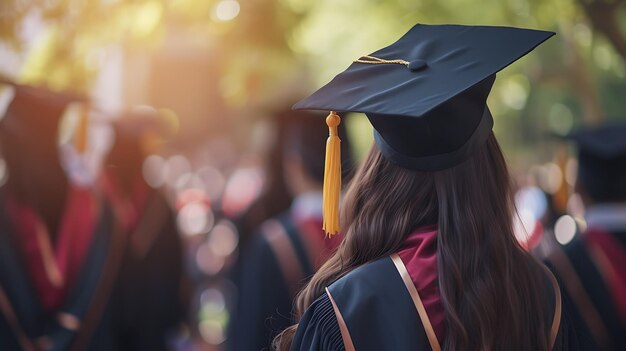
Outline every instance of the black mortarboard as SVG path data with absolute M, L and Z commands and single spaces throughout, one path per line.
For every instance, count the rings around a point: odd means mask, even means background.
M 49 227 L 55 227 L 57 216 L 49 210 L 52 207 L 64 202 L 67 183 L 66 175 L 62 169 L 57 147 L 59 122 L 62 118 L 68 105 L 73 102 L 84 101 L 84 98 L 69 94 L 53 92 L 46 88 L 17 84 L 1 77 L 0 83 L 10 86 L 13 91 L 13 96 L 0 122 L 0 142 L 10 175 L 9 187 L 15 197 L 26 203 L 38 204 L 40 213 L 46 220 Z
M 113 126 L 115 133 L 115 143 L 109 155 L 109 163 L 116 164 L 123 162 L 133 162 L 137 163 L 135 166 L 141 167 L 141 163 L 146 156 L 155 152 L 158 147 L 169 138 L 174 135 L 178 127 L 178 117 L 171 111 L 167 109 L 157 109 L 151 106 L 138 106 L 123 112 L 113 121 Z
M 435 171 L 451 167 L 467 159 L 474 149 L 484 141 L 494 123 L 485 102 L 495 79 L 495 74 L 521 57 L 552 36 L 554 32 L 505 27 L 447 25 L 429 25 L 417 24 L 396 42 L 354 62 L 343 72 L 313 94 L 295 105 L 295 109 L 310 109 L 365 113 L 373 124 L 376 142 L 384 156 L 401 167 L 426 171 Z
M 599 126 L 586 127 L 569 134 L 566 138 L 572 140 L 578 147 L 578 182 L 582 184 L 587 195 L 593 200 L 599 202 L 626 201 L 626 122 L 609 122 Z
M 28 138 L 33 142 L 37 142 L 37 138 L 45 136 L 56 137 L 59 122 L 63 116 L 66 108 L 70 103 L 77 102 L 85 102 L 86 98 L 67 93 L 52 92 L 46 88 L 24 85 L 15 83 L 0 77 L 0 83 L 10 86 L 14 91 L 13 98 L 6 111 L 4 117 L 0 123 L 0 129 L 20 137 Z
M 447 25 L 429 25 L 417 24 L 396 42 L 369 55 L 358 58 L 343 72 L 313 94 L 296 104 L 293 108 L 365 113 L 374 127 L 375 141 L 384 157 L 403 168 L 425 171 L 436 171 L 454 166 L 464 161 L 485 141 L 493 126 L 493 120 L 486 102 L 497 72 L 509 65 L 552 36 L 554 32 L 505 27 Z M 337 116 L 326 120 L 333 126 L 339 123 Z M 330 227 L 338 228 L 338 224 Z
M 569 134 L 566 138 L 575 142 L 578 147 L 580 152 L 583 152 L 593 157 L 608 160 L 620 157 L 626 156 L 626 122 L 607 122 L 601 125 L 588 127 L 579 129 Z

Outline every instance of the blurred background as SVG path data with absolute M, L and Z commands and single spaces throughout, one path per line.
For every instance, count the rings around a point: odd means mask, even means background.
M 84 150 L 65 152 L 64 168 L 72 182 L 85 185 L 97 183 L 105 158 L 116 144 L 113 122 L 127 111 L 157 113 L 167 121 L 168 135 L 142 159 L 142 177 L 150 187 L 163 191 L 176 216 L 176 224 L 183 243 L 188 296 L 185 328 L 172 341 L 178 349 L 219 350 L 226 341 L 229 309 L 238 290 L 229 277 L 241 244 L 262 220 L 277 214 L 290 203 L 277 181 L 277 161 L 272 152 L 281 141 L 281 119 L 275 115 L 326 82 L 359 57 L 391 43 L 416 23 L 450 23 L 518 26 L 556 31 L 558 36 L 499 74 L 488 103 L 495 117 L 495 129 L 518 184 L 519 237 L 531 250 L 541 250 L 542 242 L 553 239 L 565 245 L 584 227 L 584 208 L 573 187 L 577 168 L 572 151 L 558 137 L 582 125 L 596 124 L 609 119 L 626 119 L 626 0 L 506 0 L 478 2 L 469 0 L 405 0 L 387 1 L 361 0 L 3 0 L 0 4 L 0 76 L 16 82 L 89 98 L 88 127 L 81 126 L 80 109 L 69 108 L 60 124 L 59 143 L 69 145 L 82 127 L 87 134 Z M 346 123 L 356 156 L 361 158 L 372 143 L 372 130 L 364 116 L 355 115 Z M 272 207 L 252 208 L 251 203 L 271 191 L 278 192 Z M 10 176 L 2 160 L 0 170 L 2 183 Z M 1 109 L 11 100 L 5 87 Z

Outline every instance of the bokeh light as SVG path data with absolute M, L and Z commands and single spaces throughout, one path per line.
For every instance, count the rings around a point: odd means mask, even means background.
M 507 106 L 512 109 L 518 110 L 522 110 L 526 105 L 527 100 L 528 96 L 529 84 L 528 79 L 522 75 L 512 75 L 506 79 L 502 85 L 500 92 L 503 103 Z
M 226 339 L 226 329 L 230 316 L 229 312 L 226 308 L 226 292 L 229 291 L 228 286 L 232 284 L 225 280 L 219 280 L 218 282 L 203 290 L 199 297 L 200 307 L 198 314 L 199 324 L 198 328 L 201 336 L 208 344 L 215 345 L 222 344 Z
M 233 216 L 245 209 L 258 195 L 261 190 L 263 179 L 259 170 L 252 168 L 241 168 L 234 172 L 227 182 L 223 198 L 222 207 L 223 211 L 229 216 Z
M 231 222 L 227 220 L 222 220 L 212 229 L 208 237 L 207 244 L 213 254 L 224 257 L 231 255 L 237 247 L 238 243 L 238 234 L 235 225 Z
M 181 174 L 175 183 L 174 187 L 178 193 L 185 191 L 189 189 L 197 189 L 203 191 L 205 186 L 203 180 L 196 174 L 192 172 Z
M 199 326 L 199 330 L 202 337 L 206 342 L 212 345 L 218 345 L 222 343 L 226 340 L 225 329 L 223 325 L 219 321 L 211 320 L 205 320 L 200 322 Z
M 196 264 L 199 269 L 204 273 L 210 276 L 215 275 L 221 271 L 225 264 L 225 258 L 221 256 L 215 255 L 209 246 L 205 243 L 201 244 L 196 251 Z
M 159 188 L 165 184 L 165 176 L 167 173 L 166 166 L 167 168 L 166 160 L 162 156 L 156 155 L 149 155 L 144 161 L 142 169 L 144 178 L 148 185 L 154 188 Z
M 526 210 L 530 212 L 534 218 L 539 219 L 543 217 L 547 210 L 547 200 L 545 194 L 541 190 L 541 189 L 535 186 L 528 186 L 519 190 L 515 195 L 515 203 L 518 210 Z
M 551 162 L 544 165 L 541 169 L 540 177 L 539 181 L 540 183 L 540 187 L 549 194 L 555 194 L 560 188 L 562 184 L 563 178 L 563 174 L 561 170 L 557 164 Z
M 15 90 L 14 88 L 9 86 L 4 86 L 6 87 L 0 87 L 0 123 L 6 115 L 6 111 L 9 105 L 13 99 L 15 95 Z
M 191 165 L 189 160 L 183 155 L 174 155 L 167 159 L 166 163 L 166 167 L 164 168 L 165 182 L 170 188 L 174 188 L 179 178 L 180 177 L 185 174 L 191 172 Z
M 568 199 L 567 204 L 567 212 L 575 218 L 584 218 L 585 214 L 585 206 L 581 196 L 577 193 L 573 193 Z
M 177 220 L 178 226 L 182 233 L 189 236 L 203 234 L 210 230 L 214 223 L 214 214 L 207 205 L 197 202 L 192 202 L 183 206 L 178 213 Z
M 524 209 L 518 211 L 518 215 L 514 219 L 514 233 L 519 243 L 526 244 L 530 240 L 533 233 L 537 224 L 537 220 L 531 211 Z
M 224 189 L 226 181 L 222 173 L 215 167 L 210 166 L 206 166 L 197 170 L 196 174 L 203 182 L 205 186 L 205 190 L 208 197 L 212 199 L 216 199 L 220 197 Z
M 215 288 L 209 288 L 202 292 L 200 298 L 200 302 L 202 306 L 203 312 L 214 314 L 220 313 L 224 311 L 226 306 L 225 298 L 223 293 L 219 290 Z
M 562 245 L 565 245 L 572 241 L 576 235 L 577 230 L 577 226 L 576 222 L 574 218 L 568 215 L 562 215 L 556 222 L 554 228 L 554 235 L 558 243 Z
M 3 158 L 0 158 L 0 187 L 2 187 L 7 181 L 9 177 L 9 175 L 6 162 Z
M 574 120 L 573 113 L 569 107 L 564 104 L 558 103 L 553 105 L 550 109 L 548 113 L 548 126 L 551 131 L 559 135 L 565 135 L 570 132 L 574 124 Z
M 240 5 L 238 1 L 234 0 L 221 0 L 216 4 L 215 9 L 214 15 L 218 20 L 223 21 L 228 21 L 232 20 L 238 16 L 240 11 Z

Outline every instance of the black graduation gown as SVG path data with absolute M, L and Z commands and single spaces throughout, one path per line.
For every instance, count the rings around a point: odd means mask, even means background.
M 150 190 L 147 203 L 137 227 L 129 236 L 123 262 L 123 268 L 120 272 L 112 299 L 113 317 L 118 350 L 135 350 L 158 351 L 167 349 L 167 338 L 176 331 L 183 319 L 184 305 L 181 290 L 183 270 L 182 263 L 182 242 L 177 230 L 175 217 L 163 195 L 159 191 Z
M 608 288 L 602 272 L 585 241 L 579 236 L 565 246 L 554 250 L 548 258 L 547 264 L 558 278 L 563 292 L 563 307 L 570 315 L 572 332 L 576 334 L 581 350 L 626 350 L 626 327 L 621 322 L 613 302 L 614 300 Z M 609 233 L 622 247 L 626 250 L 626 231 Z M 624 274 L 624 270 L 619 273 Z
M 281 331 L 294 323 L 292 312 L 293 298 L 299 289 L 314 272 L 313 265 L 301 236 L 288 211 L 275 219 L 270 220 L 262 225 L 260 232 L 256 233 L 242 253 L 239 274 L 237 278 L 239 292 L 231 323 L 229 324 L 227 349 L 233 351 L 268 350 L 274 337 Z
M 291 347 L 291 351 L 345 350 L 373 351 L 388 350 L 408 351 L 433 350 L 439 345 L 431 325 L 421 318 L 428 318 L 425 313 L 418 312 L 420 308 L 411 295 L 407 284 L 396 265 L 392 255 L 361 266 L 327 287 L 327 293 L 322 295 L 310 306 L 301 319 Z M 546 302 L 546 317 L 547 325 L 553 325 L 556 301 L 552 283 L 546 282 L 552 298 Z
M 46 315 L 30 282 L 21 256 L 13 239 L 11 224 L 0 207 L 0 351 L 40 350 L 45 343 L 51 351 L 74 351 L 163 350 L 167 348 L 165 338 L 181 319 L 180 283 L 182 271 L 182 252 L 173 217 L 163 197 L 155 191 L 151 196 L 140 224 L 134 233 L 125 233 L 114 218 L 113 211 L 107 203 L 102 202 L 102 208 L 82 270 L 60 311 L 76 317 L 80 323 L 78 327 L 69 329 L 59 323 L 58 314 Z
M 12 235 L 14 231 L 6 215 L 3 201 L 0 201 L 0 343 L 2 351 L 25 350 L 39 350 L 43 344 L 47 350 L 55 351 L 76 350 L 105 351 L 117 349 L 116 340 L 110 337 L 112 330 L 112 314 L 108 304 L 120 266 L 126 239 L 121 230 L 115 223 L 110 207 L 103 204 L 84 263 L 72 290 L 67 294 L 64 302 L 58 313 L 47 315 L 42 307 L 25 270 L 24 258 L 19 253 L 18 247 Z M 61 312 L 79 323 L 60 323 Z

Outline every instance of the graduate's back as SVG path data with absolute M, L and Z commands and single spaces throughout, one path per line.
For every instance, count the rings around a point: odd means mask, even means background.
M 506 164 L 492 133 L 483 146 L 467 161 L 453 168 L 437 172 L 425 172 L 406 170 L 387 161 L 375 146 L 357 173 L 344 198 L 345 238 L 337 253 L 321 268 L 297 299 L 297 306 L 302 317 L 298 326 L 285 332 L 276 342 L 277 349 L 314 350 L 548 350 L 562 348 L 567 336 L 562 334 L 559 287 L 553 276 L 518 244 L 513 233 L 511 189 Z

